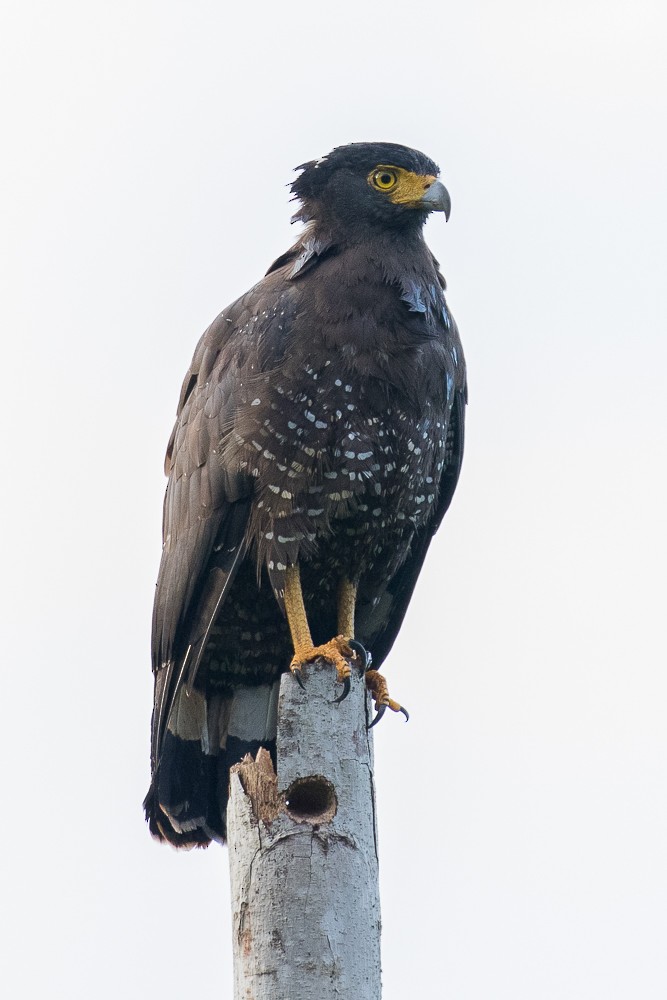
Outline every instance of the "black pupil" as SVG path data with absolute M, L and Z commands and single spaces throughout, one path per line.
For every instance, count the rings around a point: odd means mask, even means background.
M 391 184 L 393 180 L 393 176 L 388 173 L 382 173 L 380 176 L 380 183 L 385 186 L 387 186 Z

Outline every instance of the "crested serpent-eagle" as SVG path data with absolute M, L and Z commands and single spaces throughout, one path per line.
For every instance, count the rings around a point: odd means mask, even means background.
M 301 166 L 291 189 L 300 206 L 295 218 L 306 224 L 297 243 L 273 263 L 262 280 L 221 313 L 202 336 L 182 387 L 176 423 L 167 448 L 162 557 L 154 604 L 152 647 L 155 693 L 152 726 L 152 781 L 144 806 L 152 834 L 182 848 L 224 839 L 229 767 L 261 745 L 275 753 L 277 687 L 282 673 L 323 655 L 336 666 L 339 679 L 349 685 L 349 660 L 370 649 L 376 667 L 382 664 L 398 633 L 431 539 L 451 501 L 462 462 L 466 382 L 465 365 L 457 328 L 445 300 L 445 282 L 423 236 L 423 224 L 431 211 L 449 214 L 450 200 L 434 161 L 412 149 L 391 143 L 355 143 Z M 401 707 L 389 698 L 383 677 L 370 669 L 366 675 L 380 712 Z

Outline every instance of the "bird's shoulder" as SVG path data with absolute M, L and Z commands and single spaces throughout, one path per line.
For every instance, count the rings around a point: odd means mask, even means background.
M 201 426 L 206 423 L 220 429 L 233 418 L 237 392 L 243 381 L 274 367 L 284 353 L 284 340 L 295 313 L 295 296 L 281 274 L 272 274 L 262 279 L 222 311 L 203 333 L 197 344 L 190 364 L 182 382 L 175 423 L 168 443 L 165 461 L 165 474 L 173 475 L 176 456 L 187 454 L 188 450 L 183 447 L 187 439 L 200 439 Z M 195 465 L 206 459 L 206 452 L 194 455 Z

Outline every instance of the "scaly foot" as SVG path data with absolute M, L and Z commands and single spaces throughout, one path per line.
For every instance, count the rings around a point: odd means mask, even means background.
M 383 675 L 375 670 L 371 669 L 366 671 L 365 676 L 366 684 L 371 693 L 374 700 L 377 714 L 370 724 L 368 728 L 372 728 L 383 716 L 387 708 L 394 712 L 399 712 L 405 715 L 406 721 L 410 718 L 406 709 L 389 697 L 387 682 Z
M 319 647 L 302 648 L 296 653 L 290 664 L 290 670 L 296 678 L 300 686 L 304 688 L 301 673 L 302 666 L 321 657 L 326 659 L 336 667 L 337 679 L 343 683 L 343 691 L 339 698 L 335 699 L 335 704 L 343 701 L 350 692 L 350 662 L 356 659 L 357 653 L 345 636 L 339 635 Z

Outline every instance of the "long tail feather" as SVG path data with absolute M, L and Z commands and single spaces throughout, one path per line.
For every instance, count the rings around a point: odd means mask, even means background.
M 189 694 L 183 685 L 175 697 L 163 737 L 161 753 L 144 806 L 151 834 L 180 848 L 207 846 L 212 839 L 223 843 L 226 836 L 225 819 L 230 768 L 247 753 L 255 754 L 260 747 L 266 747 L 274 758 L 279 680 L 272 685 L 240 688 L 231 698 L 207 697 L 195 688 Z

